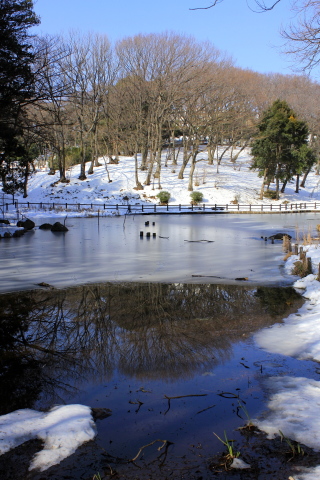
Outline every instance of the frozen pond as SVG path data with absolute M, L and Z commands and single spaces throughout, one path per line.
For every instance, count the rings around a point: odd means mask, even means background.
M 300 233 L 307 233 L 310 226 L 314 229 L 319 220 L 316 213 L 307 214 L 259 215 L 174 215 L 85 218 L 67 218 L 66 224 L 70 230 L 66 233 L 54 233 L 37 229 L 20 238 L 2 239 L 0 245 L 1 258 L 0 263 L 1 269 L 0 292 L 30 289 L 40 282 L 44 282 L 59 287 L 106 281 L 117 282 L 125 281 L 203 283 L 236 283 L 235 278 L 246 277 L 249 284 L 283 285 L 292 283 L 292 278 L 285 275 L 282 269 L 283 255 L 281 242 L 265 242 L 261 237 L 268 237 L 277 232 L 285 232 L 295 237 L 297 226 Z M 36 217 L 35 221 L 37 226 L 46 221 L 54 223 L 53 219 Z M 151 239 L 146 238 L 147 231 L 151 233 Z M 140 231 L 144 232 L 143 240 L 140 237 Z M 145 221 L 149 221 L 149 227 L 145 226 Z M 197 242 L 204 239 L 208 242 Z

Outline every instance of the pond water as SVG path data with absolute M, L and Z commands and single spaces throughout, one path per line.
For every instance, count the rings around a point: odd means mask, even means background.
M 287 233 L 294 237 L 297 229 L 302 233 L 307 233 L 310 228 L 314 229 L 319 220 L 316 212 L 307 214 L 267 215 L 173 215 L 81 218 L 68 218 L 66 224 L 70 230 L 66 233 L 56 233 L 36 229 L 19 238 L 2 239 L 0 246 L 0 266 L 1 270 L 0 287 L 1 292 L 34 288 L 35 284 L 43 282 L 59 287 L 63 287 L 91 282 L 115 281 L 120 282 L 125 281 L 203 283 L 235 283 L 236 278 L 247 278 L 250 284 L 284 285 L 292 283 L 292 277 L 286 276 L 282 268 L 283 256 L 281 241 L 272 245 L 270 241 L 265 242 L 264 238 L 280 231 Z M 51 219 L 37 217 L 35 221 L 38 226 Z M 146 238 L 147 231 L 151 233 L 151 239 Z M 150 227 L 145 226 L 145 221 L 149 221 Z M 140 238 L 140 231 L 145 235 Z
M 252 343 L 252 333 L 281 319 L 301 305 L 301 297 L 291 288 L 259 287 L 255 288 L 226 285 L 211 285 L 136 283 L 120 284 L 108 283 L 46 291 L 37 290 L 1 295 L 0 312 L 1 328 L 0 353 L 0 415 L 21 408 L 47 409 L 55 404 L 81 403 L 96 409 L 111 409 L 111 416 L 97 421 L 98 434 L 95 440 L 59 465 L 49 468 L 47 478 L 92 478 L 97 471 L 106 472 L 110 466 L 123 474 L 119 478 L 150 478 L 150 471 L 158 472 L 154 478 L 165 478 L 167 474 L 179 471 L 186 473 L 180 478 L 199 478 L 198 470 L 207 471 L 208 458 L 224 448 L 213 433 L 223 436 L 225 430 L 238 442 L 242 434 L 234 430 L 247 422 L 245 409 L 252 418 L 264 409 L 263 379 L 271 375 L 300 375 L 307 370 L 312 378 L 319 376 L 313 364 L 266 353 Z M 44 474 L 27 473 L 28 463 L 23 455 L 19 459 L 6 454 L 0 457 L 0 471 L 4 480 L 12 478 L 13 471 L 21 479 L 42 479 Z M 134 465 L 126 463 L 136 455 L 141 447 L 159 439 L 168 440 L 171 444 L 160 459 L 157 444 L 146 449 Z
M 35 447 L 0 456 L 0 478 L 6 480 L 16 477 L 22 480 L 59 479 L 91 479 L 97 471 L 109 478 L 113 470 L 120 472 L 118 478 L 156 479 L 171 478 L 211 478 L 208 472 L 208 459 L 224 448 L 213 432 L 223 437 L 225 431 L 242 444 L 241 433 L 235 429 L 262 412 L 265 404 L 264 379 L 272 375 L 295 375 L 318 379 L 319 373 L 314 364 L 264 352 L 252 340 L 253 332 L 280 321 L 298 308 L 302 300 L 290 286 L 294 279 L 284 273 L 282 244 L 263 240 L 278 231 L 295 236 L 296 229 L 305 234 L 319 222 L 316 214 L 292 215 L 176 215 L 67 219 L 68 232 L 62 235 L 36 229 L 20 238 L 1 240 L 0 321 L 0 415 L 21 408 L 47 409 L 56 404 L 82 403 L 93 408 L 97 417 L 98 436 L 59 465 L 50 468 L 46 475 L 28 472 L 28 465 Z M 167 439 L 171 443 L 159 453 L 152 441 Z M 34 287 L 42 281 L 59 288 L 44 290 Z M 150 444 L 134 463 L 127 464 L 144 445 Z M 103 418 L 103 409 L 111 409 L 111 416 Z M 235 282 L 236 277 L 248 277 L 248 282 Z M 49 218 L 36 219 L 37 226 Z M 145 239 L 149 230 L 151 239 Z

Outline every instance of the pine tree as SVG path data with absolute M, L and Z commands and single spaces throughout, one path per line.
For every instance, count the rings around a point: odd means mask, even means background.
M 299 175 L 303 172 L 305 165 L 305 152 L 300 149 L 307 145 L 308 133 L 308 129 L 307 125 L 304 121 L 298 120 L 295 114 L 285 101 L 277 100 L 272 105 L 264 114 L 262 119 L 258 126 L 259 134 L 252 146 L 251 152 L 253 156 L 253 163 L 251 168 L 259 170 L 259 176 L 264 177 L 261 193 L 261 199 L 263 196 L 265 184 L 269 186 L 271 182 L 275 181 L 276 185 L 275 198 L 279 199 L 280 185 L 280 181 L 284 182 L 283 190 L 286 184 L 295 175 Z
M 30 36 L 27 30 L 40 22 L 34 13 L 32 0 L 0 0 L 0 177 L 3 183 L 3 190 L 8 193 L 12 193 L 17 189 L 22 187 L 22 178 L 26 165 L 29 161 L 29 155 L 23 140 L 23 128 L 24 108 L 34 95 L 34 81 L 32 69 L 33 56 Z

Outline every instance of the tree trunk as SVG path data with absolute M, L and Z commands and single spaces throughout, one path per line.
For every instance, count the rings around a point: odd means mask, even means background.
M 180 147 L 178 148 L 178 152 L 176 156 L 175 150 L 176 152 L 175 143 L 174 131 L 171 132 L 171 133 L 172 157 L 172 165 L 177 165 L 177 160 L 180 149 Z
M 208 154 L 208 165 L 213 165 L 214 161 L 214 154 L 217 147 L 217 145 L 208 145 L 208 150 L 207 148 Z
M 135 179 L 136 187 L 134 187 L 138 190 L 143 190 L 143 187 L 139 180 L 138 175 L 138 166 L 137 151 L 134 155 L 135 163 Z
M 277 175 L 276 180 L 276 199 L 278 200 L 280 195 L 279 194 L 279 179 Z
M 217 153 L 218 165 L 222 164 L 221 163 L 222 159 L 224 155 L 231 147 L 230 145 L 225 148 L 220 156 L 218 156 L 218 155 Z
M 195 169 L 196 163 L 196 159 L 197 153 L 193 154 L 192 153 L 192 158 L 189 175 L 188 191 L 193 191 L 193 177 Z
M 296 183 L 296 188 L 295 193 L 299 193 L 299 186 L 300 174 L 297 174 Z
M 184 172 L 187 165 L 190 159 L 191 155 L 192 154 L 187 154 L 189 155 L 184 156 L 182 164 L 178 175 L 178 179 L 183 179 L 184 177 Z
M 150 185 L 151 183 L 151 179 L 154 165 L 155 159 L 154 152 L 150 152 L 149 166 L 147 175 L 146 179 L 144 183 L 146 185 Z
M 85 172 L 85 151 L 83 137 L 83 133 L 81 130 L 81 161 L 80 170 L 80 174 L 78 178 L 80 180 L 84 180 L 87 178 Z
M 24 189 L 23 198 L 26 198 L 28 196 L 27 189 L 28 180 L 29 172 L 29 162 L 27 161 L 25 168 L 24 176 L 23 191 Z
M 288 179 L 284 180 L 281 190 L 281 193 L 284 193 L 285 191 L 285 190 L 288 180 L 286 180 Z
M 310 166 L 304 174 L 302 182 L 300 183 L 300 187 L 303 188 L 305 187 L 305 183 L 308 175 L 310 172 L 312 167 Z
M 241 152 L 246 148 L 247 144 L 245 143 L 238 152 L 234 155 L 233 154 L 233 146 L 232 148 L 231 157 L 231 161 L 232 163 L 236 163 L 236 159 L 237 160 Z
M 259 195 L 260 200 L 262 200 L 264 196 L 264 191 L 265 183 L 268 171 L 267 167 L 264 171 L 264 175 L 262 184 L 260 192 L 260 197 Z
M 142 151 L 142 156 L 140 168 L 142 171 L 147 170 L 147 166 L 148 150 L 148 145 L 147 143 L 143 146 Z

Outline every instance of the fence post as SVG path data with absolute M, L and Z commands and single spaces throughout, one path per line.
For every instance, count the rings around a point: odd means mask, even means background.
M 181 211 L 181 204 L 179 204 L 179 211 Z
M 203 204 L 203 211 L 205 211 L 205 204 Z
M 154 211 L 156 214 L 156 204 L 154 204 Z
M 116 204 L 116 210 L 118 210 L 118 204 Z

